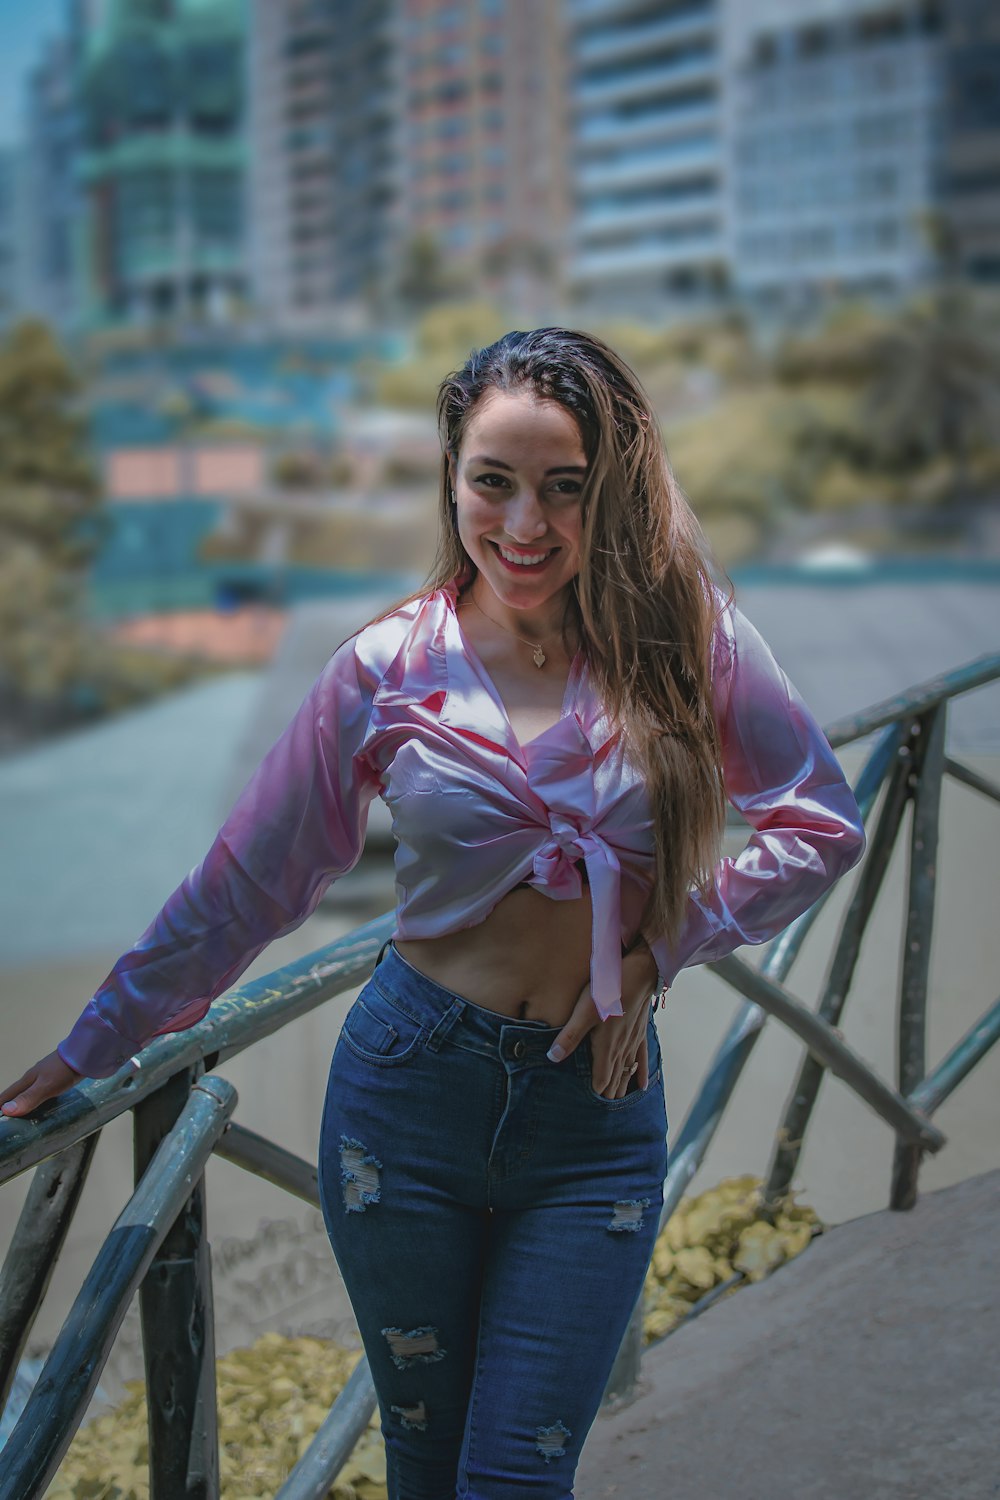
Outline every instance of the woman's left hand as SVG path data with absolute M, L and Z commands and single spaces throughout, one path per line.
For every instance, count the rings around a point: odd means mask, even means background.
M 624 956 L 622 963 L 622 1016 L 609 1018 L 601 1022 L 592 998 L 589 984 L 584 987 L 569 1019 L 557 1036 L 550 1054 L 556 1062 L 571 1054 L 585 1037 L 592 1032 L 592 1086 L 594 1091 L 610 1099 L 624 1098 L 635 1069 L 637 1087 L 643 1091 L 648 1085 L 649 1072 L 646 1034 L 649 1015 L 649 1003 L 657 982 L 657 966 L 647 947 L 641 943 L 638 948 Z M 561 1056 L 553 1056 L 557 1049 Z

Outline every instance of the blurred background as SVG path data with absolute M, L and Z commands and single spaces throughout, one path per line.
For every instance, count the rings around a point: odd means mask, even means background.
M 13 740 L 112 711 L 204 673 L 271 661 L 298 603 L 422 577 L 435 542 L 433 396 L 441 375 L 507 327 L 561 321 L 602 333 L 637 366 L 660 413 L 677 472 L 723 565 L 869 569 L 996 563 L 1000 542 L 1000 17 L 983 0 L 253 0 L 0 0 L 0 321 L 0 687 Z
M 561 321 L 603 335 L 637 368 L 661 419 L 676 472 L 742 602 L 824 723 L 1000 645 L 1000 8 L 983 0 L 156 0 L 0 0 L 0 947 L 5 1069 L 14 1076 L 63 1036 L 98 981 L 207 847 L 236 792 L 341 638 L 421 580 L 433 558 L 436 524 L 435 388 L 443 375 L 508 327 Z M 996 993 L 996 845 L 971 791 L 947 789 L 945 839 L 953 911 L 935 940 L 936 984 L 949 1003 L 931 1043 L 935 1056 Z M 328 1061 L 346 999 L 239 1060 L 242 1120 L 311 1155 Z M 891 1138 L 841 1098 L 845 1117 L 804 1162 L 817 1206 L 834 1218 L 885 1204 Z M 757 1052 L 742 1105 L 708 1158 L 705 1180 L 761 1167 L 795 1044 Z M 391 906 L 390 830 L 373 815 L 370 853 L 308 926 L 257 962 L 257 973 Z M 732 1002 L 709 975 L 681 978 L 667 1071 L 676 1121 Z M 1000 703 L 993 687 L 966 698 L 951 718 L 951 751 L 996 776 Z M 215 1229 L 244 1233 L 260 1213 L 287 1213 L 287 1201 L 213 1160 Z M 866 961 L 873 1020 L 862 1050 L 876 1062 L 887 1041 L 900 930 L 896 911 Z M 129 1189 L 126 1139 L 91 1176 L 100 1210 L 78 1221 L 84 1263 Z M 954 1146 L 927 1167 L 928 1186 L 993 1164 L 982 1122 L 998 1123 L 986 1067 L 971 1155 Z M 292 1273 L 284 1309 L 313 1295 Z M 280 1254 L 303 1250 L 294 1225 Z M 872 1178 L 858 1196 L 857 1162 Z

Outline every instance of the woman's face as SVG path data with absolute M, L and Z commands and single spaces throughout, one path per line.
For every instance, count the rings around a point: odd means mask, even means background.
M 587 466 L 581 435 L 575 419 L 566 408 L 525 388 L 511 392 L 492 390 L 484 396 L 468 420 L 452 473 L 459 535 L 469 557 L 502 606 L 519 611 L 538 611 L 545 620 L 579 570 L 582 519 L 581 498 Z

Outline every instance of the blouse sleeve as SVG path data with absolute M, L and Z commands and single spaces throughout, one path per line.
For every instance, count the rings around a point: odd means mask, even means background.
M 297 928 L 313 910 L 331 880 L 353 868 L 362 850 L 370 802 L 379 788 L 379 775 L 364 753 L 374 683 L 366 683 L 351 640 L 337 650 L 289 725 L 245 787 L 202 863 L 183 880 L 135 946 L 122 956 L 57 1050 L 65 1062 L 85 1076 L 107 1077 L 154 1036 L 191 1027 L 273 939 Z
M 668 986 L 683 967 L 721 958 L 742 944 L 760 944 L 775 936 L 809 907 L 861 858 L 865 845 L 864 827 L 857 803 L 823 731 L 776 661 L 765 641 L 738 609 L 730 608 L 721 617 L 716 631 L 713 670 L 713 704 L 720 735 L 726 796 L 754 829 L 739 856 L 721 860 L 707 900 L 692 892 L 677 946 L 672 952 L 662 936 L 645 935 L 659 967 L 661 984 Z

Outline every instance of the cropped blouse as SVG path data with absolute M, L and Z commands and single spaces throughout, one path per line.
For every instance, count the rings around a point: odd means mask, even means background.
M 580 654 L 572 662 L 559 721 L 527 743 L 519 743 L 489 674 L 461 632 L 454 582 L 390 613 L 341 645 L 241 794 L 203 862 L 186 877 L 133 948 L 122 956 L 58 1049 L 66 1063 L 86 1076 L 107 1077 L 154 1036 L 191 1027 L 273 939 L 302 924 L 332 880 L 351 869 L 361 854 L 370 802 L 381 794 L 393 817 L 396 892 L 395 937 L 435 938 L 477 924 L 517 885 L 526 883 L 554 900 L 578 899 L 586 877 L 592 904 L 591 993 L 601 1018 L 621 1014 L 621 947 L 638 933 L 655 870 L 654 829 L 643 777 L 598 698 Z M 754 627 L 721 598 L 712 649 L 713 710 L 719 727 L 726 794 L 754 830 L 740 855 L 720 861 L 708 899 L 692 890 L 679 942 L 672 950 L 657 933 L 644 932 L 665 985 L 685 966 L 718 958 L 741 944 L 764 942 L 812 904 L 863 853 L 864 833 L 858 807 L 825 736 Z

